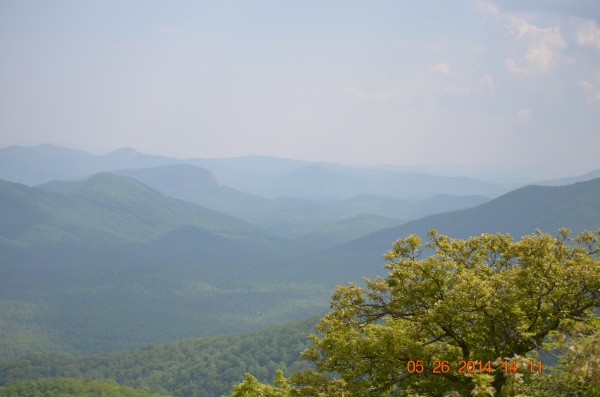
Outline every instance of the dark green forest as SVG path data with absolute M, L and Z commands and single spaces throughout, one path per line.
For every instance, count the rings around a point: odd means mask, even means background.
M 228 393 L 233 385 L 241 381 L 246 373 L 250 373 L 262 381 L 270 381 L 275 375 L 276 370 L 281 369 L 287 375 L 293 372 L 310 368 L 312 364 L 300 360 L 300 353 L 310 346 L 307 336 L 313 332 L 318 318 L 311 319 L 241 335 L 227 335 L 184 340 L 164 345 L 150 344 L 139 349 L 88 356 L 76 356 L 31 354 L 8 360 L 0 360 L 0 385 L 6 386 L 18 381 L 56 377 L 83 379 L 110 380 L 138 389 L 146 389 L 156 393 L 185 397 L 217 397 Z
M 150 342 L 165 342 L 189 337 L 243 331 L 307 317 L 325 308 L 326 289 L 320 284 L 311 285 L 282 276 L 280 264 L 287 258 L 304 252 L 287 241 L 268 237 L 246 222 L 191 204 L 169 198 L 129 178 L 103 174 L 81 183 L 71 184 L 69 193 L 55 193 L 6 182 L 1 183 L 2 253 L 0 272 L 0 306 L 3 310 L 0 349 L 5 358 L 30 351 L 65 352 L 99 352 L 137 346 Z
M 6 387 L 0 387 L 0 396 L 5 397 L 37 397 L 41 396 L 48 397 L 100 397 L 104 396 L 119 397 L 170 397 L 166 395 L 154 393 L 144 390 L 138 390 L 125 386 L 120 385 L 114 381 L 79 380 L 67 378 L 49 378 L 51 379 L 29 380 L 16 382 Z

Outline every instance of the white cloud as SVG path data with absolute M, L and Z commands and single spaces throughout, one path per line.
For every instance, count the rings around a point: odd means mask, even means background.
M 525 108 L 518 110 L 516 113 L 517 119 L 522 121 L 531 119 L 531 110 L 526 108 Z
M 433 73 L 439 73 L 447 76 L 450 74 L 450 70 L 448 65 L 444 63 L 438 63 L 435 65 L 431 65 L 428 70 Z
M 596 84 L 588 81 L 583 80 L 578 83 L 587 93 L 587 99 L 588 103 L 592 104 L 596 103 L 600 103 L 600 76 L 598 76 Z
M 512 36 L 518 38 L 522 38 L 526 36 L 539 33 L 544 30 L 534 25 L 528 23 L 525 19 L 516 17 L 509 17 L 507 24 L 505 21 L 505 27 L 508 33 Z
M 579 83 L 582 87 L 588 91 L 592 90 L 593 86 L 590 82 L 584 81 L 580 81 Z
M 506 26 L 507 31 L 510 36 L 514 37 L 520 41 L 524 41 L 528 50 L 521 61 L 531 69 L 539 71 L 549 71 L 559 61 L 560 55 L 560 51 L 566 47 L 566 43 L 560 32 L 560 27 L 555 27 L 541 28 L 529 23 L 524 18 L 511 17 Z M 506 65 L 514 73 L 520 73 L 516 68 Z M 516 61 L 511 65 L 516 67 Z
M 492 3 L 484 1 L 475 1 L 475 5 L 479 10 L 492 17 L 503 26 L 507 36 L 514 38 L 517 50 L 520 48 L 524 55 L 520 56 L 507 58 L 504 63 L 510 72 L 514 74 L 526 74 L 537 71 L 542 72 L 550 71 L 560 60 L 561 56 L 561 51 L 566 48 L 567 44 L 561 33 L 559 26 L 549 27 L 541 27 L 529 22 L 526 17 L 521 14 L 517 14 L 499 11 L 497 7 Z
M 594 20 L 581 20 L 581 25 L 576 34 L 577 43 L 581 46 L 593 47 L 600 50 L 600 29 Z
M 525 56 L 525 60 L 526 60 L 528 64 L 533 66 L 540 71 L 546 71 L 550 70 L 553 65 L 557 60 L 558 56 L 556 52 L 552 50 L 549 46 L 544 43 L 540 43 L 540 44 L 536 46 L 529 49 Z
M 487 88 L 492 89 L 494 88 L 494 81 L 493 76 L 489 75 L 490 74 L 485 74 L 485 75 L 478 79 L 478 83 Z
M 518 66 L 515 60 L 511 58 L 507 58 L 509 59 L 505 59 L 504 63 L 510 73 L 515 74 L 529 74 L 529 69 Z
M 471 3 L 480 11 L 481 11 L 486 14 L 494 16 L 498 15 L 499 13 L 497 6 L 491 2 L 479 0 L 472 0 Z
M 562 90 L 577 84 L 581 87 L 580 91 L 591 106 L 600 106 L 600 74 L 598 67 L 600 51 L 600 23 L 593 13 L 582 11 L 586 9 L 597 8 L 597 0 L 588 0 L 580 2 L 538 1 L 534 4 L 523 5 L 515 0 L 511 3 L 489 0 L 467 0 L 485 16 L 486 20 L 496 24 L 504 34 L 503 46 L 507 51 L 498 55 L 507 71 L 514 75 L 525 76 L 551 72 L 561 67 L 557 72 L 561 74 L 562 85 L 549 82 L 543 88 L 550 93 L 550 87 L 554 87 L 554 95 L 566 94 Z M 577 9 L 582 12 L 559 12 Z M 524 119 L 526 113 L 520 113 L 519 119 Z M 557 78 L 559 74 L 552 74 L 551 79 Z M 559 18 L 545 18 L 549 14 Z M 485 86 L 484 81 L 480 79 L 481 88 Z M 568 69 L 569 75 L 563 73 Z M 570 43 L 569 50 L 565 50 Z

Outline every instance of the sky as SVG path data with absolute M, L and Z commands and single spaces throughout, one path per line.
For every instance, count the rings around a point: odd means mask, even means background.
M 231 157 L 251 154 L 365 165 L 390 164 L 405 166 L 424 164 L 448 164 L 504 170 L 508 174 L 560 177 L 580 174 L 600 168 L 600 6 L 597 0 L 538 0 L 340 1 L 170 1 L 146 0 L 34 1 L 0 0 L 0 147 L 46 143 L 82 149 L 101 154 L 127 145 L 145 153 L 179 157 Z

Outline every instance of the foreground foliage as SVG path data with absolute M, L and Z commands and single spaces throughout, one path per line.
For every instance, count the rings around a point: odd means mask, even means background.
M 515 242 L 510 235 L 483 235 L 459 241 L 430 231 L 430 242 L 423 246 L 419 237 L 414 235 L 398 240 L 386 256 L 389 273 L 386 278 L 365 279 L 365 288 L 354 284 L 339 287 L 332 299 L 330 312 L 325 315 L 317 327 L 323 336 L 312 336 L 313 346 L 303 353 L 303 357 L 316 363 L 316 371 L 295 372 L 288 382 L 279 375 L 276 386 L 262 385 L 250 376 L 233 390 L 231 397 L 252 396 L 356 396 L 463 395 L 516 395 L 597 396 L 599 387 L 598 319 L 592 310 L 600 305 L 600 251 L 598 235 L 586 231 L 573 239 L 565 228 L 556 238 L 538 231 Z M 551 373 L 541 373 L 545 363 L 537 356 L 540 350 L 556 351 L 571 346 Z
M 514 388 L 522 393 L 537 397 L 553 396 L 570 397 L 578 397 L 583 396 L 600 397 L 600 331 L 590 336 L 576 335 L 574 339 L 568 342 L 559 343 L 565 350 L 557 366 L 550 368 L 550 373 L 534 378 L 530 384 L 520 383 Z

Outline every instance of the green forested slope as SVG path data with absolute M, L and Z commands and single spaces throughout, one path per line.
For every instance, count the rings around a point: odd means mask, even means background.
M 127 386 L 123 386 L 113 381 L 78 380 L 67 378 L 52 378 L 46 379 L 19 381 L 5 387 L 0 387 L 0 397 L 103 397 L 107 396 L 116 397 L 168 397 L 168 396 L 143 390 L 137 390 Z
M 53 377 L 63 377 L 93 379 L 112 379 L 120 384 L 138 388 L 146 388 L 154 392 L 182 396 L 217 397 L 227 393 L 235 383 L 239 383 L 247 372 L 264 381 L 270 381 L 278 368 L 287 373 L 308 368 L 309 363 L 299 362 L 300 352 L 308 347 L 308 335 L 313 332 L 317 317 L 306 320 L 242 335 L 229 335 L 186 340 L 164 345 L 149 345 L 133 351 L 123 351 L 93 356 L 73 357 L 54 355 L 30 355 L 17 359 L 0 361 L 0 385 L 7 385 L 19 380 Z
M 527 186 L 513 191 L 481 205 L 464 210 L 432 215 L 394 227 L 383 229 L 329 249 L 325 249 L 317 254 L 309 254 L 300 260 L 307 275 L 321 270 L 321 281 L 328 277 L 336 278 L 336 270 L 344 263 L 344 283 L 355 280 L 360 280 L 364 275 L 373 276 L 381 273 L 381 267 L 384 263 L 382 255 L 390 249 L 392 242 L 410 234 L 417 234 L 424 238 L 429 230 L 436 229 L 441 233 L 456 238 L 464 238 L 485 233 L 508 233 L 517 238 L 539 229 L 546 233 L 557 234 L 559 228 L 568 227 L 575 233 L 585 230 L 597 230 L 600 226 L 600 179 L 559 187 L 543 186 Z
M 172 199 L 131 178 L 106 173 L 95 175 L 81 182 L 67 182 L 55 181 L 38 187 L 43 190 L 62 193 L 66 199 L 83 207 L 72 207 L 74 221 L 84 221 L 88 225 L 106 225 L 106 229 L 121 238 L 146 241 L 165 231 L 184 224 L 193 225 L 222 234 L 239 234 L 243 232 L 258 233 L 258 229 L 239 219 L 189 203 Z
M 400 223 L 397 219 L 389 218 L 373 214 L 363 214 L 328 223 L 299 237 L 298 240 L 307 243 L 322 247 L 332 246 L 344 242 L 350 241 L 363 235 L 385 228 L 397 225 Z
M 553 234 L 560 227 L 569 227 L 575 231 L 600 227 L 600 179 L 562 187 L 529 187 L 520 189 L 472 209 L 427 217 L 401 226 L 380 231 L 332 248 L 328 245 L 355 226 L 352 222 L 337 224 L 301 239 L 269 238 L 248 223 L 193 205 L 168 198 L 131 179 L 107 175 L 99 175 L 87 181 L 52 186 L 52 192 L 4 182 L 0 186 L 0 356 L 13 357 L 33 352 L 97 353 L 140 346 L 146 343 L 252 330 L 310 316 L 324 310 L 334 286 L 382 273 L 382 256 L 397 238 L 413 233 L 423 234 L 432 227 L 455 238 L 490 232 L 507 232 L 517 237 L 539 228 Z M 356 219 L 364 227 L 372 218 Z
M 560 227 L 569 227 L 575 233 L 584 230 L 595 230 L 600 227 L 600 179 L 595 179 L 590 181 L 555 187 L 549 186 L 528 186 L 513 191 L 482 205 L 464 210 L 434 215 L 414 221 L 398 227 L 384 230 L 361 238 L 362 242 L 372 241 L 396 234 L 395 238 L 411 233 L 423 235 L 430 229 L 435 228 L 441 233 L 460 238 L 491 232 L 509 233 L 517 237 L 530 233 L 536 229 L 555 234 Z
M 293 249 L 286 241 L 267 238 L 255 227 L 243 221 L 188 203 L 168 198 L 132 179 L 102 173 L 83 182 L 51 184 L 48 191 L 0 181 L 0 348 L 0 356 L 15 356 L 30 352 L 96 352 L 135 347 L 150 342 L 163 342 L 192 337 L 250 330 L 309 316 L 324 307 L 329 289 L 303 285 L 291 279 L 275 281 L 283 257 L 294 254 Z

